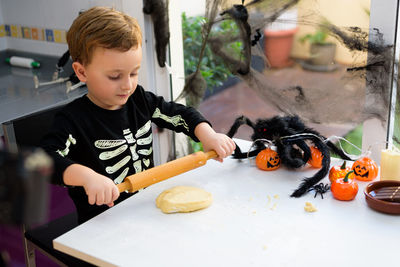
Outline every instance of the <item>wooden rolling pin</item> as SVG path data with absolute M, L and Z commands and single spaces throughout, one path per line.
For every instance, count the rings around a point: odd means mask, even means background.
M 201 166 L 205 165 L 208 159 L 216 158 L 218 156 L 214 150 L 207 152 L 202 152 L 200 151 L 180 158 L 166 163 L 126 177 L 123 182 L 117 185 L 120 192 L 128 190 L 128 192 L 133 192 L 177 175 L 183 173 Z

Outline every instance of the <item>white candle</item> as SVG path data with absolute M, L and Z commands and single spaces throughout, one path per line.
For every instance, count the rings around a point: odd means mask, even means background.
M 396 151 L 386 149 L 381 151 L 380 172 L 380 179 L 383 180 L 399 180 L 400 182 L 400 153 Z

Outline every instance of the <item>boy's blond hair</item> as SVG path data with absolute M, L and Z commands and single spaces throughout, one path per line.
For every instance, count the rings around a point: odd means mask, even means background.
M 142 36 L 140 27 L 135 19 L 123 13 L 107 7 L 93 7 L 79 15 L 72 24 L 67 34 L 67 41 L 70 54 L 73 60 L 83 64 L 89 64 L 92 58 L 93 51 L 96 47 L 100 47 L 108 49 L 115 49 L 124 51 L 141 46 L 142 42 Z

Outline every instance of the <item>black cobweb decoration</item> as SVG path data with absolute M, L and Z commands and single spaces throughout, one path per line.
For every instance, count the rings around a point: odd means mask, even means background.
M 296 83 L 288 85 L 284 88 L 276 88 L 270 84 L 264 74 L 252 68 L 251 61 L 253 56 L 261 57 L 268 68 L 268 61 L 260 44 L 262 33 L 265 27 L 278 20 L 281 14 L 297 6 L 300 0 L 278 0 L 274 1 L 266 0 L 241 1 L 241 4 L 233 5 L 228 5 L 222 0 L 207 0 L 206 5 L 205 21 L 202 34 L 203 41 L 198 57 L 197 70 L 186 78 L 184 89 L 177 99 L 184 98 L 190 99 L 189 104 L 196 107 L 200 104 L 207 86 L 205 81 L 200 72 L 201 63 L 205 47 L 209 46 L 215 57 L 222 58 L 225 65 L 231 72 L 245 82 L 247 86 L 253 90 L 269 105 L 274 107 L 283 114 L 300 116 L 307 121 L 316 123 L 331 122 L 345 123 L 343 122 L 359 123 L 373 116 L 383 121 L 387 118 L 386 114 L 389 98 L 388 76 L 392 71 L 392 64 L 393 46 L 385 45 L 379 29 L 368 30 L 357 27 L 337 27 L 317 14 L 312 17 L 304 14 L 295 21 L 286 21 L 286 22 L 325 28 L 330 36 L 334 38 L 351 52 L 368 53 L 368 64 L 350 66 L 338 81 L 345 86 L 347 81 L 354 78 L 361 79 L 366 79 L 366 90 L 365 94 L 375 96 L 375 101 L 374 105 L 360 107 L 359 116 L 352 116 L 350 113 L 345 117 L 339 115 L 333 116 L 333 113 L 347 112 L 343 110 L 336 111 L 333 103 L 322 112 L 315 107 L 315 103 L 319 100 L 318 96 L 309 94 L 307 89 Z M 218 30 L 218 25 L 225 21 L 230 21 L 236 25 L 236 31 L 225 33 Z M 341 101 L 339 92 L 331 92 L 329 96 L 336 98 L 331 102 Z
M 262 6 L 271 2 L 266 0 L 254 0 L 245 5 L 243 0 L 241 5 L 234 5 L 229 8 L 222 9 L 226 1 L 220 0 L 208 0 L 206 3 L 206 13 L 205 15 L 206 21 L 203 26 L 203 30 L 202 35 L 203 39 L 196 71 L 186 78 L 185 85 L 183 90 L 176 100 L 188 97 L 191 99 L 190 104 L 196 107 L 200 103 L 206 87 L 205 82 L 200 73 L 200 67 L 206 46 L 209 45 L 215 56 L 221 57 L 232 74 L 242 76 L 251 75 L 250 67 L 252 52 L 258 49 L 257 54 L 262 56 L 262 53 L 257 45 L 257 41 L 261 40 L 260 31 L 268 22 L 273 21 L 280 13 L 296 4 L 299 0 L 283 1 L 278 2 L 285 2 L 283 6 L 274 7 L 270 16 L 261 19 L 258 16 L 256 29 L 251 26 L 249 20 L 248 7 L 257 8 L 261 8 Z M 214 29 L 224 20 L 231 20 L 237 25 L 237 31 L 233 33 L 231 32 L 223 34 Z M 236 45 L 239 42 L 241 47 L 239 52 L 232 53 L 231 47 Z
M 161 68 L 165 66 L 167 51 L 167 46 L 169 42 L 170 35 L 169 26 L 169 18 L 168 7 L 169 3 L 168 0 L 143 0 L 143 12 L 148 15 L 150 15 L 153 22 L 154 33 L 155 39 L 155 45 L 158 63 Z

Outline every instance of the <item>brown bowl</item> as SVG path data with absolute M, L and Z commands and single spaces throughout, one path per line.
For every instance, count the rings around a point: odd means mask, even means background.
M 373 182 L 367 185 L 364 191 L 365 197 L 366 197 L 366 201 L 370 208 L 384 213 L 393 214 L 400 214 L 400 203 L 396 202 L 387 201 L 378 199 L 371 195 L 370 192 L 385 187 L 400 186 L 400 181 L 390 180 L 382 180 L 384 181 L 379 181 Z

